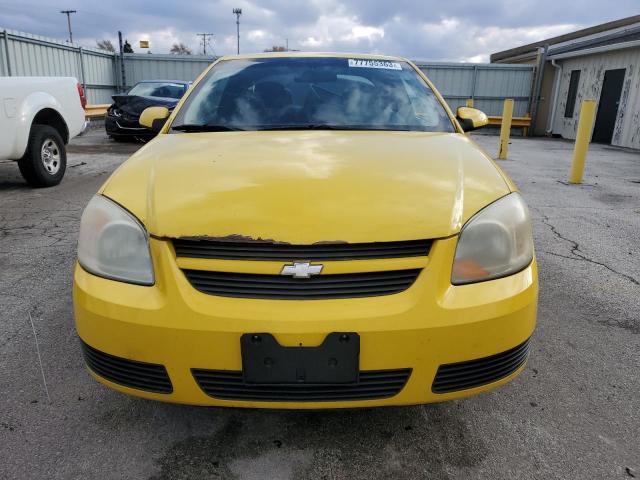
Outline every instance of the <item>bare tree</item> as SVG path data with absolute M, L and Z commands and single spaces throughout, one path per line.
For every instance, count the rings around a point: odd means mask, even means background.
M 175 54 L 191 55 L 192 53 L 191 49 L 184 44 L 182 43 L 174 43 L 170 50 L 170 53 Z
M 107 50 L 105 51 L 115 52 L 115 49 L 111 41 L 107 39 L 102 39 L 104 40 L 99 40 L 96 42 L 96 46 L 98 49 Z
M 264 52 L 283 52 L 287 51 L 287 48 L 284 46 L 271 46 L 273 47 L 264 50 Z

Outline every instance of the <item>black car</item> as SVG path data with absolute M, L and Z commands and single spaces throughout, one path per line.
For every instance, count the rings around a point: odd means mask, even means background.
M 115 102 L 107 110 L 107 114 L 105 118 L 105 127 L 107 135 L 117 141 L 124 141 L 129 139 L 150 140 L 156 133 L 140 125 L 139 118 L 146 107 L 157 106 L 166 106 L 170 111 L 174 108 L 187 90 L 192 82 L 160 80 L 146 80 L 138 83 L 125 94 L 111 96 Z

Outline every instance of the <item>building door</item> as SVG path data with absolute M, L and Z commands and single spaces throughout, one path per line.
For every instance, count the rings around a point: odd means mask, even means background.
M 592 139 L 592 142 L 610 144 L 612 140 L 625 74 L 626 69 L 613 69 L 605 72 L 595 123 Z

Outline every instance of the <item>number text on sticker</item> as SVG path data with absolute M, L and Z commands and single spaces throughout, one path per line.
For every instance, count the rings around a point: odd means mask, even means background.
M 402 70 L 400 63 L 388 61 L 378 60 L 356 59 L 348 59 L 348 67 L 372 68 L 385 69 L 398 70 Z

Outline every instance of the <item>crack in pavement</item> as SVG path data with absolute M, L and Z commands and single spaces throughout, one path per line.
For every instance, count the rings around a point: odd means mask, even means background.
M 574 260 L 583 261 L 604 267 L 611 272 L 624 278 L 636 285 L 640 285 L 640 281 L 631 276 L 616 270 L 608 265 L 604 263 L 594 260 L 586 256 L 586 254 L 580 250 L 579 243 L 562 235 L 550 221 L 549 217 L 545 214 L 536 209 L 540 215 L 542 221 L 551 231 L 557 238 L 562 240 L 571 244 L 571 249 L 570 253 L 574 256 L 563 255 L 548 251 L 542 251 L 545 253 L 555 256 Z

